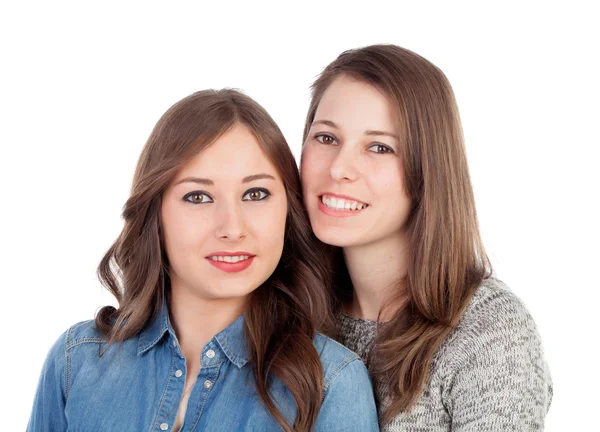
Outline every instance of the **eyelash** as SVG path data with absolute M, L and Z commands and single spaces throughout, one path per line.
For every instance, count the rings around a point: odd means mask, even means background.
M 195 205 L 213 203 L 214 201 L 212 197 L 206 192 L 202 191 L 194 191 L 187 194 L 183 197 L 183 200 L 190 203 Z M 267 189 L 261 188 L 253 188 L 246 191 L 242 197 L 242 201 L 262 201 L 268 198 L 271 194 Z M 260 198 L 255 200 L 249 199 L 245 199 L 246 196 L 254 192 L 258 192 L 263 195 L 265 195 Z M 204 201 L 204 199 L 200 202 L 194 202 L 191 198 L 197 196 L 207 197 L 209 201 Z
M 381 154 L 385 153 L 389 153 L 394 154 L 394 153 L 393 149 L 386 145 L 381 143 L 377 143 L 370 145 L 367 149 L 371 152 Z M 336 144 L 322 142 L 324 138 L 330 138 L 337 142 L 337 139 L 333 136 L 328 134 L 318 133 L 320 134 L 316 134 L 314 138 L 319 142 L 325 145 L 338 145 Z M 385 149 L 384 151 L 374 151 L 368 149 L 370 149 L 374 147 L 381 147 Z
M 243 201 L 262 201 L 268 198 L 271 194 L 267 189 L 261 188 L 253 188 L 245 192 L 242 198 Z M 265 195 L 263 197 L 256 200 L 249 199 L 245 200 L 244 197 L 254 192 L 258 192 Z
M 195 205 L 200 204 L 205 204 L 214 202 L 211 196 L 207 193 L 203 191 L 194 191 L 187 194 L 183 197 L 183 200 Z M 206 197 L 211 201 L 206 201 L 202 200 L 202 202 L 195 202 L 191 200 L 191 198 L 196 196 L 201 196 Z
M 384 151 L 376 151 L 368 150 L 378 154 L 383 153 L 389 153 L 393 154 L 394 152 L 390 147 L 384 144 L 378 143 L 376 143 L 372 145 L 367 148 L 370 149 L 376 147 L 381 147 L 385 149 Z
M 331 135 L 327 134 L 319 133 L 321 134 L 316 134 L 314 138 L 319 142 L 325 145 L 336 145 L 334 144 L 330 143 L 326 143 L 320 138 L 330 138 L 337 142 L 336 138 Z

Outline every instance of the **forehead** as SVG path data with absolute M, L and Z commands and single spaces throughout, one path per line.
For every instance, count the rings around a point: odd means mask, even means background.
M 346 128 L 360 129 L 360 134 L 365 130 L 392 130 L 397 132 L 396 120 L 391 103 L 379 89 L 363 81 L 359 81 L 350 77 L 342 75 L 334 80 L 324 93 L 316 111 L 315 120 L 329 120 Z
M 236 125 L 204 150 L 198 154 L 181 169 L 179 173 L 180 177 L 191 175 L 209 178 L 216 181 L 229 179 L 238 180 L 243 177 L 261 172 L 268 173 L 278 178 L 276 169 L 267 156 L 254 134 L 245 125 Z

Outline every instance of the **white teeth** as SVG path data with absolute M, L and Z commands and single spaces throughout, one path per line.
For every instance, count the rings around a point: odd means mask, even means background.
M 209 259 L 216 261 L 232 263 L 236 263 L 243 260 L 249 259 L 249 256 L 210 256 Z
M 355 210 L 360 210 L 369 206 L 367 204 L 361 203 L 355 201 L 338 198 L 330 197 L 323 195 L 321 198 L 321 202 L 331 209 L 340 210 L 350 211 Z

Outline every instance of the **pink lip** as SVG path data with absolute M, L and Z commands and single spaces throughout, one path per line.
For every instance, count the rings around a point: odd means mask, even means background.
M 322 201 L 320 196 L 317 197 L 318 203 L 318 207 L 321 212 L 330 216 L 340 218 L 350 217 L 355 216 L 363 212 L 366 208 L 359 210 L 354 210 L 350 211 L 346 210 L 340 210 L 332 209 L 326 206 Z M 326 193 L 326 195 L 357 201 L 362 202 L 353 198 L 341 195 L 337 195 Z
M 228 273 L 240 272 L 248 268 L 253 262 L 255 255 L 251 254 L 247 252 L 216 252 L 207 256 L 206 258 L 210 264 L 219 269 Z M 209 258 L 211 256 L 242 256 L 240 255 L 249 256 L 249 258 L 245 260 L 239 261 L 235 263 L 231 263 L 222 261 L 215 261 Z

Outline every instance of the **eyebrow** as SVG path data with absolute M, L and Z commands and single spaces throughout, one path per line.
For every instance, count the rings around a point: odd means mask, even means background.
M 212 186 L 215 184 L 213 180 L 204 178 L 192 177 L 187 177 L 182 179 L 175 183 L 175 186 L 179 185 L 179 184 L 188 182 L 200 184 L 208 186 Z M 261 174 L 256 174 L 248 176 L 243 178 L 242 182 L 243 184 L 262 179 L 270 179 L 275 180 L 274 176 L 264 173 L 259 173 Z
M 389 132 L 377 130 L 366 130 L 363 135 L 370 136 L 388 136 L 397 140 L 399 139 L 396 134 Z M 321 124 L 331 127 L 335 129 L 341 129 L 335 122 L 328 120 L 317 120 L 313 121 L 312 125 Z
M 242 183 L 247 183 L 258 180 L 263 179 L 268 179 L 275 180 L 275 177 L 271 175 L 265 173 L 261 173 L 259 174 L 252 175 L 245 177 L 242 181 Z

